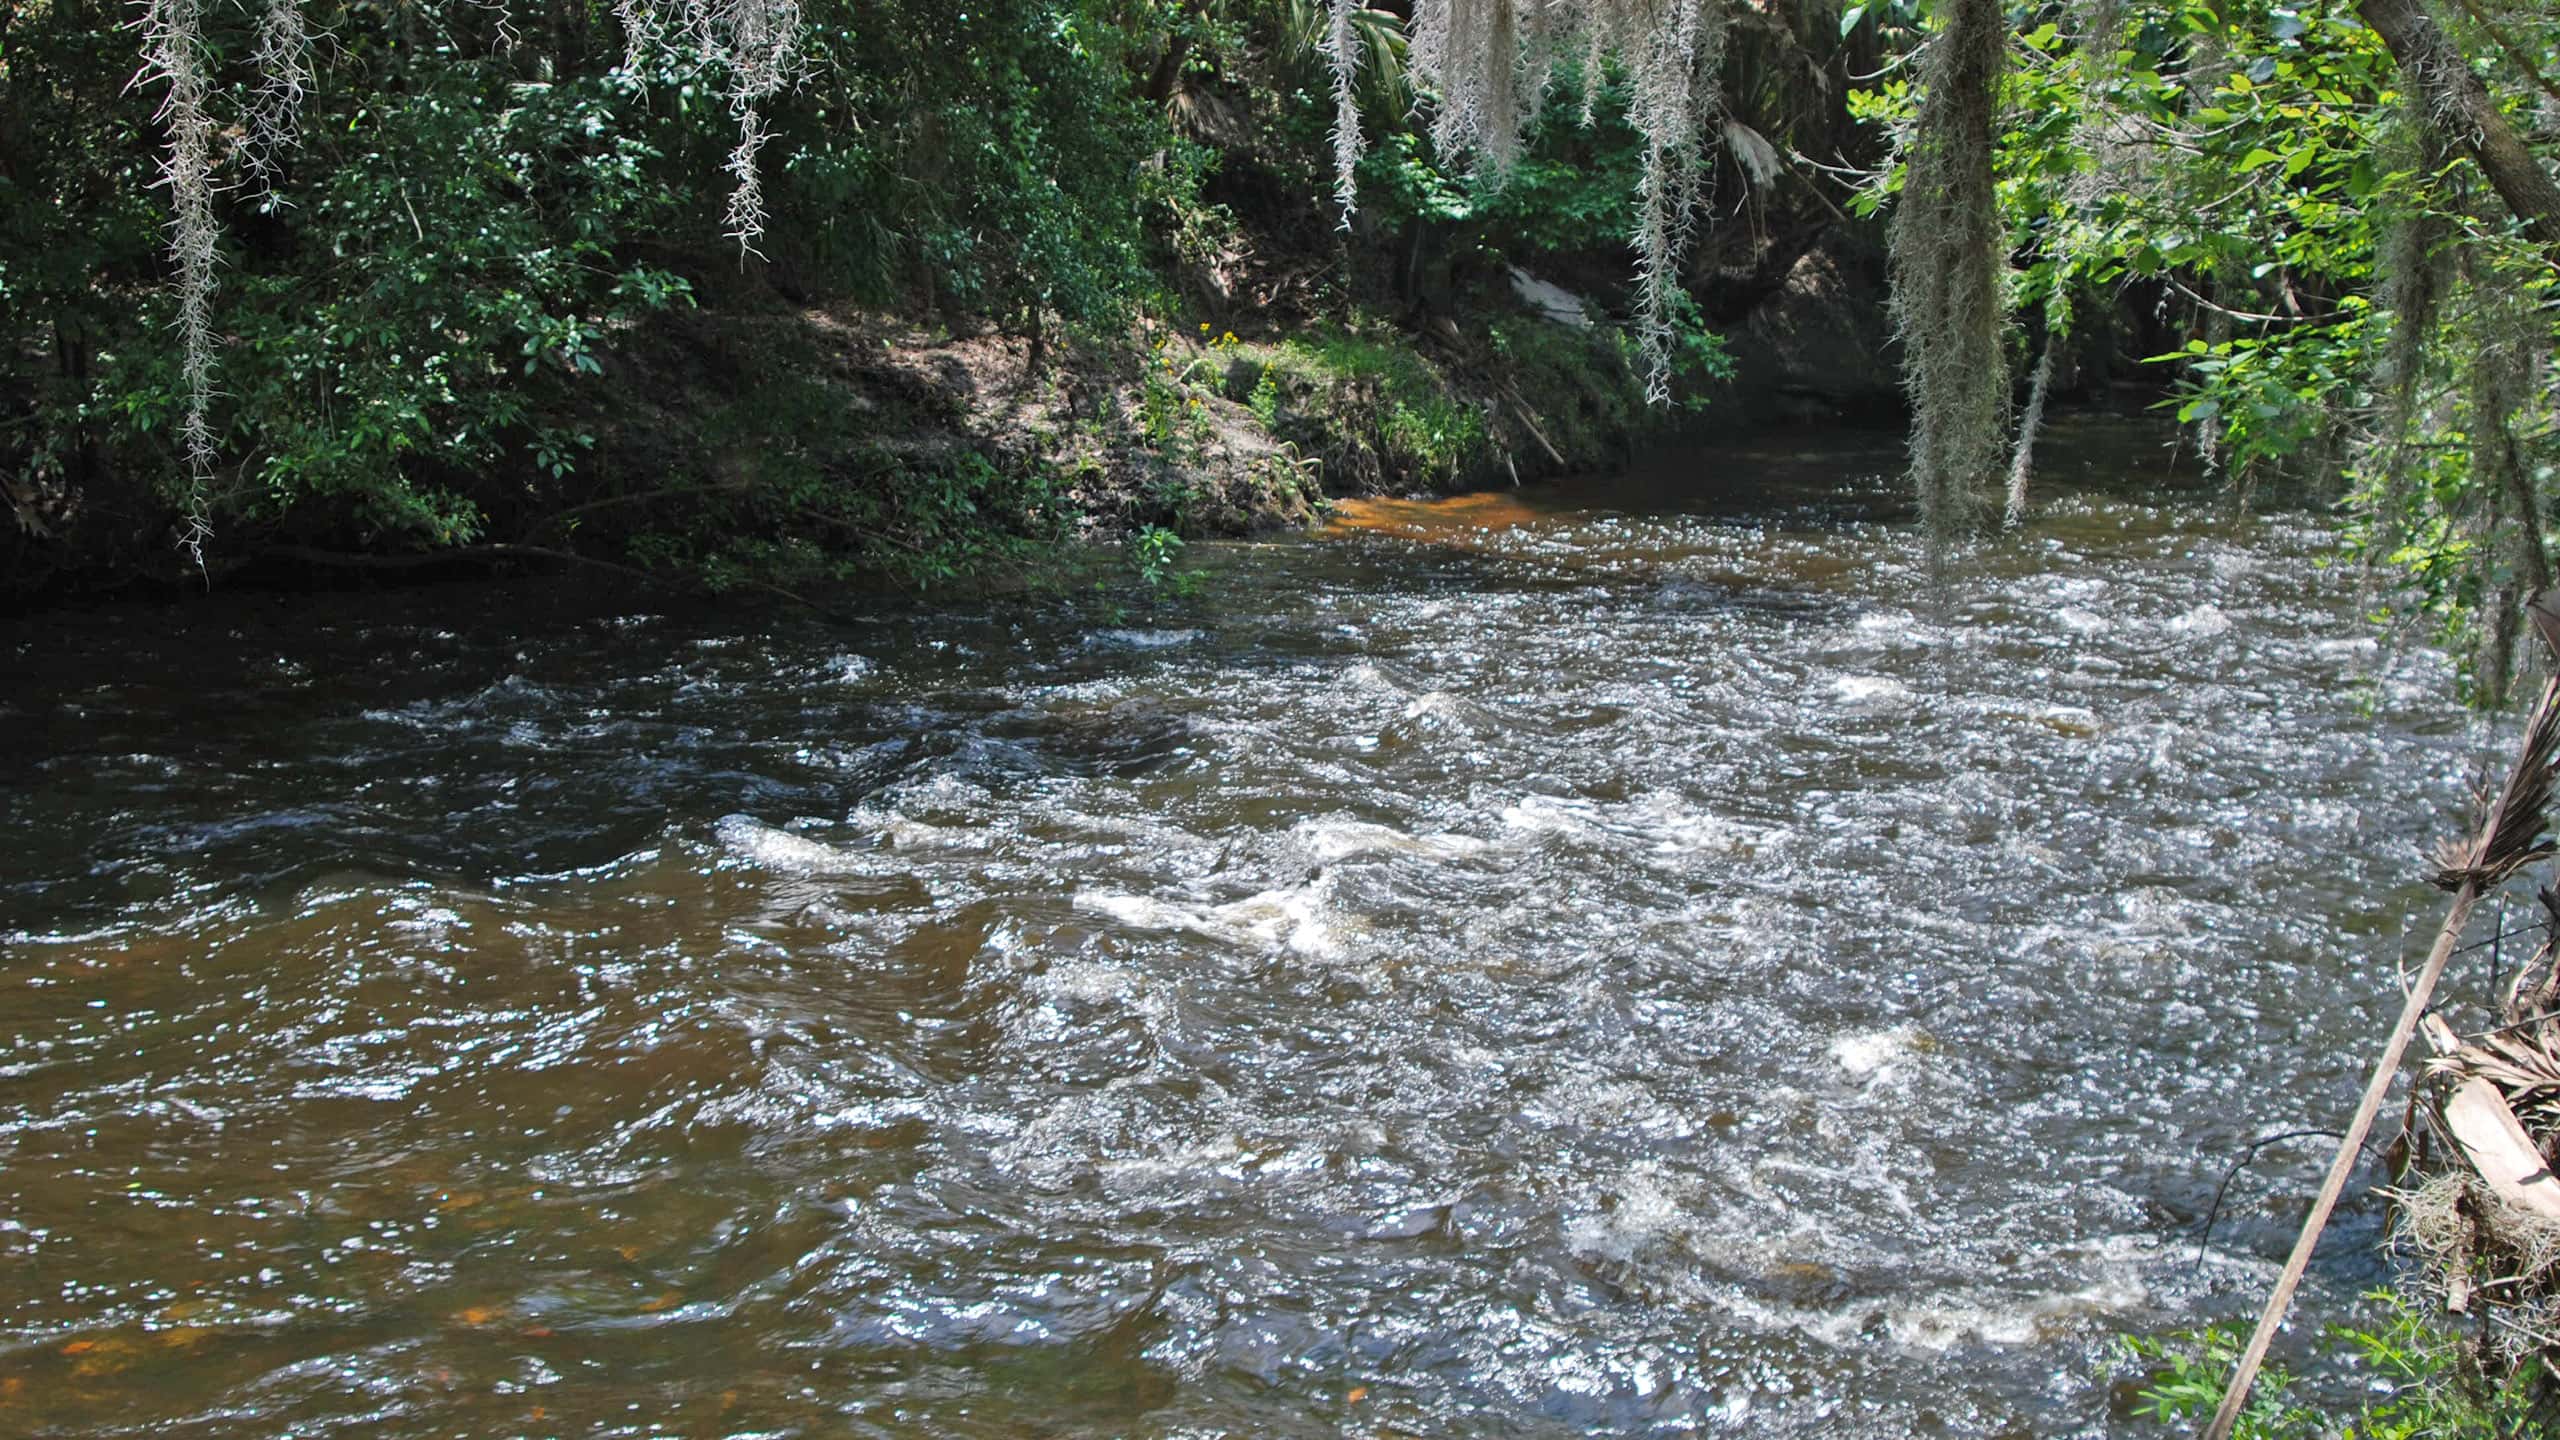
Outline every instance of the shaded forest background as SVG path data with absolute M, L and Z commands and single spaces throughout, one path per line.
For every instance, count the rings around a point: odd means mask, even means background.
M 1335 208 L 1335 85 L 1321 0 L 872 0 L 787 6 L 792 58 L 742 134 L 738 56 L 640 32 L 646 7 L 564 4 L 184 3 L 203 88 L 213 236 L 211 463 L 190 475 L 167 157 L 171 76 L 147 69 L 132 12 L 90 0 L 0 1 L 0 587 L 54 595 L 135 581 L 201 585 L 252 569 L 576 557 L 723 586 L 1012 574 L 1096 536 L 1136 537 L 1142 565 L 1194 534 L 1304 521 L 1328 494 L 1496 483 L 1604 466 L 1646 433 L 1707 407 L 1717 422 L 1901 423 L 1885 227 L 1902 203 L 1949 5 L 1788 0 L 1723 5 L 1696 124 L 1696 238 L 1677 259 L 1670 405 L 1646 405 L 1633 254 L 1646 156 L 1620 59 L 1560 57 L 1500 170 L 1435 143 L 1433 78 L 1408 63 L 1408 6 L 1340 6 L 1359 40 L 1357 213 Z M 2453 65 L 2545 179 L 2560 144 L 2560 21 L 2524 0 L 2389 5 L 2447 47 L 2433 91 L 2352 4 L 2087 0 L 2012 7 L 1980 64 L 1999 282 L 1982 320 L 2003 372 L 1985 395 L 2022 443 L 2048 401 L 2168 402 L 2209 464 L 2243 485 L 2284 476 L 2348 505 L 2351 545 L 2402 607 L 2470 645 L 2486 692 L 2509 672 L 2520 596 L 2547 576 L 2554 316 L 2548 249 L 2484 170 Z M 2024 442 L 2007 458 L 1968 452 L 1960 482 L 1992 498 L 2032 470 Z M 762 219 L 742 237 L 741 181 Z
M 925 581 L 1020 558 L 1084 529 L 1229 529 L 1303 516 L 1319 491 L 1461 485 L 1602 463 L 1647 423 L 1617 316 L 1637 140 L 1621 121 L 1555 116 L 1513 182 L 1496 194 L 1434 157 L 1392 62 L 1372 73 L 1367 206 L 1347 231 L 1332 208 L 1331 84 L 1312 41 L 1321 6 L 998 0 L 986 5 L 872 3 L 809 7 L 801 79 L 768 106 L 760 179 L 770 223 L 747 255 L 729 232 L 731 114 L 713 75 L 665 50 L 629 64 L 623 30 L 603 7 L 314 6 L 321 62 L 291 148 L 255 154 L 257 12 L 206 11 L 222 129 L 211 569 L 320 550 L 387 555 L 500 544 L 569 548 L 710 578 L 872 572 Z M 183 572 L 171 535 L 182 392 L 153 96 L 132 89 L 136 43 L 118 7 L 74 1 L 8 9 L 0 282 L 7 285 L 7 560 L 14 585 Z M 1723 190 L 1734 223 L 1697 257 L 1681 367 L 1688 397 L 1729 370 L 1717 333 L 1784 288 L 1790 269 L 1836 225 L 1837 203 L 1812 184 Z M 1768 76 L 1752 106 L 1763 132 L 1824 155 L 1874 152 L 1839 98 L 1879 51 L 1810 9 L 1811 35 L 1772 17 L 1733 62 Z M 1887 412 L 1893 380 L 1863 333 L 1837 353 L 1826 400 Z M 1595 325 L 1561 323 L 1517 299 L 1513 265 L 1591 293 Z M 1846 250 L 1839 282 L 1872 309 L 1871 246 Z

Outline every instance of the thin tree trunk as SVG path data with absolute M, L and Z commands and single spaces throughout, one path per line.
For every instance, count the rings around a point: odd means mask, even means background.
M 1145 85 L 1145 95 L 1151 104 L 1163 105 L 1172 99 L 1184 66 L 1193 47 L 1192 37 L 1182 35 L 1174 37 L 1166 52 L 1154 66 Z
M 2560 189 L 2508 122 L 2477 75 L 2425 6 L 2425 0 L 2359 0 L 2356 13 L 2384 39 L 2420 100 L 2424 111 L 2449 140 L 2477 163 L 2501 197 L 2534 238 L 2553 252 L 2554 267 L 2560 267 Z

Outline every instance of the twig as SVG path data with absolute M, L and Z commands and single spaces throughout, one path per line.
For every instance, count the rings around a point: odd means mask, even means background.
M 2502 968 L 2503 948 L 2502 942 L 2508 936 L 2505 929 L 2506 911 L 2506 898 L 2503 894 L 2500 898 L 2494 932 L 2490 941 L 2490 973 L 2489 992 L 2493 995 L 2499 992 Z
M 2505 940 L 2531 934 L 2542 928 L 2541 923 L 2521 926 L 2494 934 L 2484 939 L 2466 944 L 2457 948 L 2456 955 L 2464 954 L 2491 947 Z
M 2163 275 L 2163 280 L 2198 305 L 2236 319 L 2260 323 L 2294 324 L 2312 317 L 2240 311 L 2220 304 L 2204 297 L 2172 276 Z M 2333 316 L 2321 316 L 2324 321 Z
M 2200 1267 L 2207 1256 L 2211 1235 L 2228 1188 L 2241 1170 L 2252 1163 L 2263 1147 L 2288 1140 L 2311 1137 L 2340 1138 L 2342 1132 L 2330 1129 L 2314 1128 L 2282 1132 L 2261 1137 L 2247 1144 L 2224 1172 L 2201 1228 L 2197 1263 Z
M 2514 1032 L 2535 1028 L 2560 1019 L 2560 1012 L 2546 1012 L 2474 1032 L 2464 1033 L 2460 1038 L 2467 1042 L 2482 1040 Z

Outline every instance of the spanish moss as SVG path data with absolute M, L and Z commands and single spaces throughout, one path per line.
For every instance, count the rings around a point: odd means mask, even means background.
M 1325 47 L 1337 112 L 1331 133 L 1336 171 L 1336 198 L 1343 228 L 1349 229 L 1357 198 L 1356 169 L 1366 147 L 1358 110 L 1357 83 L 1363 48 L 1355 16 L 1362 0 L 1328 0 L 1328 24 Z
M 1903 152 L 1905 176 L 1889 235 L 1893 310 L 1912 408 L 1910 467 L 1926 528 L 1940 540 L 1961 534 L 1975 525 L 1984 490 L 2002 470 L 2010 404 L 2008 374 L 2001 338 L 2003 318 L 2002 233 L 1993 193 L 1992 126 L 2006 43 L 1998 0 L 1953 0 L 1945 29 L 1930 41 L 1920 76 L 1925 96 Z
M 1644 144 L 1631 243 L 1636 253 L 1637 327 L 1651 402 L 1668 400 L 1681 265 L 1693 232 L 1703 186 L 1705 144 L 1721 131 L 1718 83 L 1732 11 L 1726 0 L 1456 0 L 1419 0 L 1413 14 L 1411 64 L 1432 97 L 1432 137 L 1443 155 L 1472 157 L 1482 174 L 1498 182 L 1517 159 L 1527 125 L 1549 84 L 1557 55 L 1580 54 L 1585 115 L 1612 59 L 1627 70 L 1631 87 L 1628 117 Z M 1356 201 L 1355 170 L 1362 152 L 1358 116 L 1349 96 L 1361 49 L 1339 3 L 1325 41 L 1335 86 L 1337 194 L 1347 219 Z M 1769 174 L 1774 156 L 1752 152 L 1740 161 L 1747 173 Z
M 139 82 L 165 86 L 158 114 L 167 138 L 158 184 L 169 192 L 171 205 L 170 252 L 176 274 L 181 390 L 184 408 L 178 431 L 185 472 L 178 542 L 200 573 L 204 567 L 204 546 L 211 537 L 210 496 L 216 458 L 210 411 L 214 370 L 212 308 L 219 233 L 212 206 L 215 124 L 208 107 L 210 86 L 203 55 L 201 0 L 150 0 L 141 19 L 144 69 Z
M 300 0 L 268 0 L 259 17 L 251 60 L 258 79 L 244 123 L 239 153 L 250 184 L 262 194 L 273 195 L 283 155 L 299 145 L 302 109 L 315 80 L 311 60 L 312 40 Z
M 2481 602 L 2486 609 L 2482 651 L 2474 672 L 2482 703 L 2496 707 L 2506 701 L 2515 671 L 2515 646 L 2525 600 L 2551 587 L 2554 576 L 2542 533 L 2543 502 L 2517 439 L 2518 428 L 2529 421 L 2537 336 L 2514 292 L 2467 257 L 2462 267 L 2468 293 L 2466 418 L 2472 479 L 2485 501 L 2478 543 L 2497 558 Z

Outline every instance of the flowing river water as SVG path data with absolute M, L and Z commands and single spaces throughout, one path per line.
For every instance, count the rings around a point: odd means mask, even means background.
M 2279 1146 L 2242 1180 L 2201 1259 L 2196 1234 L 2224 1164 L 2255 1134 L 2338 1122 L 2437 901 L 2415 881 L 2479 754 L 2436 655 L 2377 647 L 2325 518 L 2164 487 L 2157 435 L 2094 422 L 2053 442 L 2054 491 L 2029 530 L 1933 569 L 1891 500 L 1895 450 L 1854 440 L 1668 455 L 1609 485 L 1356 507 L 1324 536 L 1195 548 L 1199 591 L 1098 620 L 1092 600 L 891 604 L 864 623 L 602 599 L 580 581 L 102 609 L 7 622 L 0 654 L 0 1434 L 86 1437 L 2096 1435 L 2134 1428 L 2110 1340 L 2252 1309 L 2325 1154 Z M 2322 1260 L 2305 1303 L 2332 1312 L 2378 1273 L 2369 1197 Z

